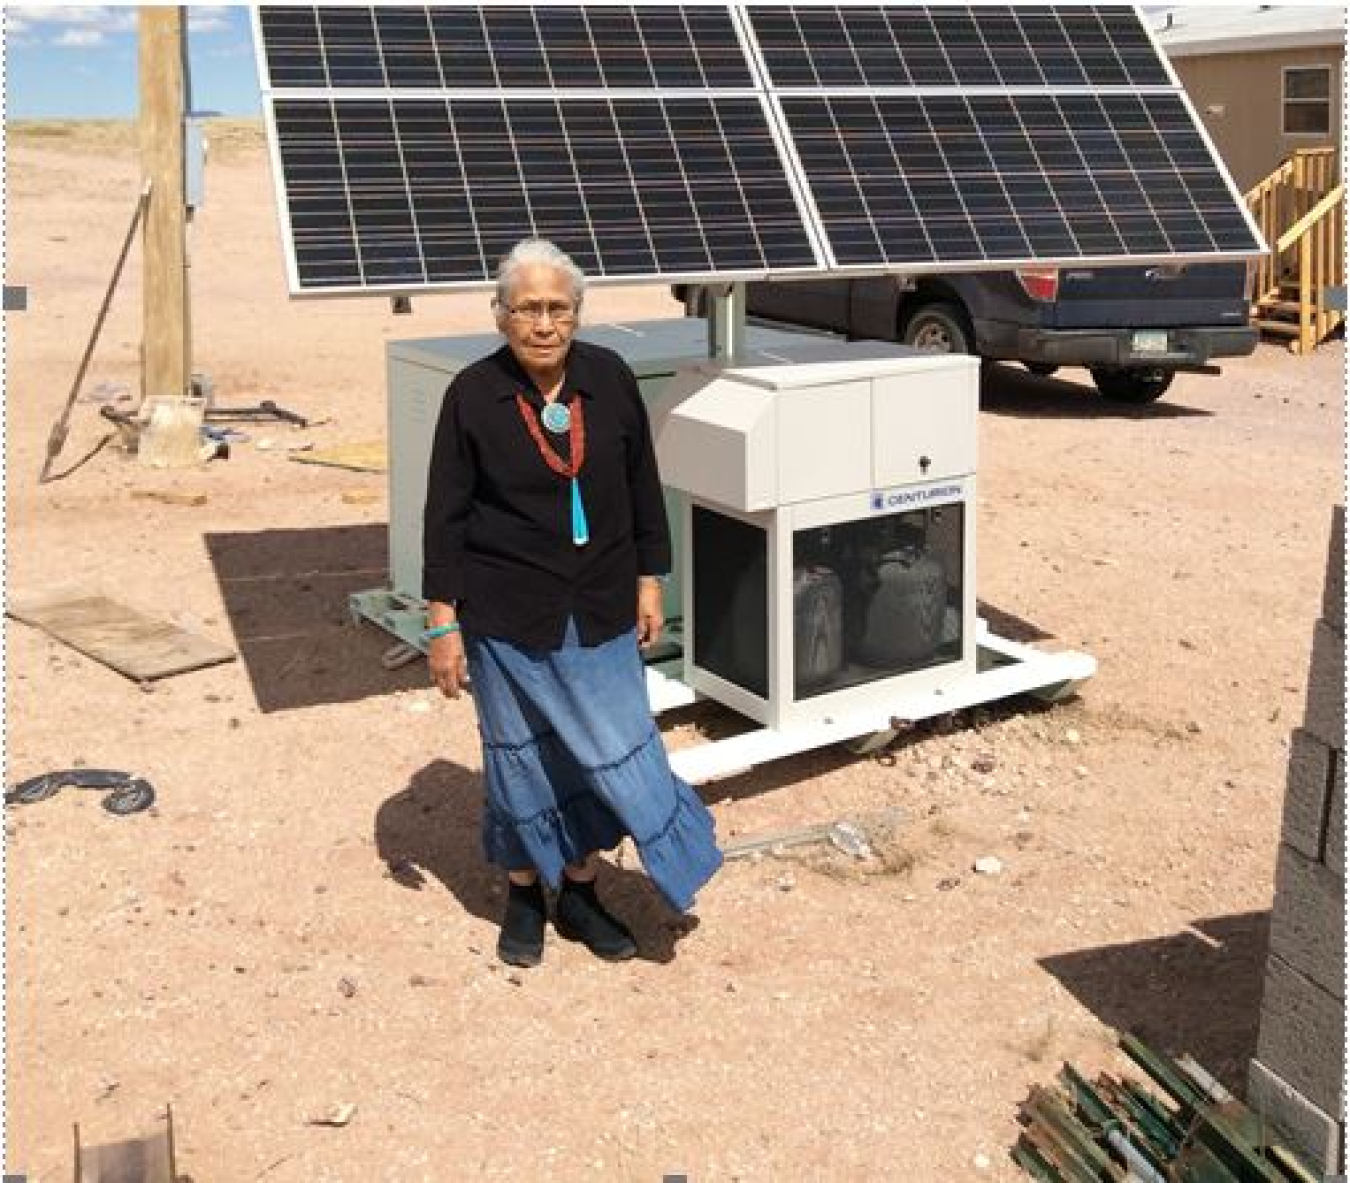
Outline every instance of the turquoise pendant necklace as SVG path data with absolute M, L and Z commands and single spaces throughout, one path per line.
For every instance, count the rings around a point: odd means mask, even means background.
M 547 404 L 539 417 L 547 429 L 556 434 L 569 433 L 570 462 L 562 461 L 545 439 L 529 403 L 523 396 L 518 394 L 516 398 L 518 409 L 543 459 L 552 470 L 570 481 L 570 509 L 572 542 L 579 547 L 589 543 L 589 528 L 577 478 L 585 460 L 585 434 L 583 409 L 579 401 L 576 405 L 576 413 L 572 414 L 567 406 L 558 402 Z M 549 412 L 557 412 L 551 418 Z
M 585 546 L 589 540 L 589 529 L 577 479 L 574 475 L 570 480 L 571 492 L 571 519 L 573 542 L 575 546 Z
M 552 433 L 560 435 L 568 432 L 570 428 L 571 416 L 568 406 L 557 400 L 546 404 L 541 415 L 542 424 Z

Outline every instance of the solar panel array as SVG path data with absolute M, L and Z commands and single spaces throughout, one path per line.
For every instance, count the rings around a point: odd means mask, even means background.
M 551 238 L 595 279 L 694 279 L 1069 262 L 1243 255 L 1263 249 L 1246 213 L 1134 8 L 846 6 L 658 4 L 261 7 L 256 28 L 294 292 L 398 291 L 486 284 L 509 246 L 529 234 Z

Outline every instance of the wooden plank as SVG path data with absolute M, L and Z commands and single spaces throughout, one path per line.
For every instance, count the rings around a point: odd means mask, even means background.
M 289 457 L 296 462 L 336 467 L 357 471 L 383 473 L 388 470 L 388 450 L 386 442 L 381 439 L 339 445 L 326 449 L 293 454 Z
M 235 652 L 207 638 L 192 634 L 166 621 L 155 619 L 98 594 L 64 593 L 26 599 L 16 598 L 7 610 L 10 617 L 39 628 L 78 651 L 136 681 L 149 681 L 235 659 Z
M 131 499 L 154 501 L 171 505 L 194 507 L 205 505 L 209 499 L 205 492 L 193 492 L 165 489 L 131 489 L 130 493 Z

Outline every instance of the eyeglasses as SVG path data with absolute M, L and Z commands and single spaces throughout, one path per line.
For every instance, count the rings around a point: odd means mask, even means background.
M 555 302 L 546 303 L 538 302 L 528 302 L 520 304 L 505 306 L 509 316 L 518 323 L 532 325 L 546 319 L 556 325 L 564 326 L 573 323 L 577 316 L 577 307 L 571 303 Z

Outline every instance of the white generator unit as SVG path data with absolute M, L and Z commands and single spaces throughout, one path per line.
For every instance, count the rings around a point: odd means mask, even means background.
M 1095 672 L 1095 658 L 1078 652 L 1047 653 L 993 635 L 976 615 L 976 483 L 979 360 L 861 343 L 825 359 L 770 366 L 703 361 L 679 372 L 652 403 L 652 418 L 663 481 L 682 496 L 683 659 L 677 675 L 662 667 L 648 668 L 649 691 L 655 710 L 708 696 L 761 725 L 741 734 L 673 752 L 672 768 L 694 784 L 839 741 L 862 753 L 885 745 L 908 723 L 1025 692 L 1052 701 L 1068 695 Z
M 693 688 L 774 729 L 818 723 L 893 700 L 901 689 L 932 689 L 972 675 L 976 670 L 974 521 L 979 361 L 963 355 L 914 355 L 796 365 L 693 368 L 677 375 L 652 410 L 663 481 L 684 494 L 684 680 Z

